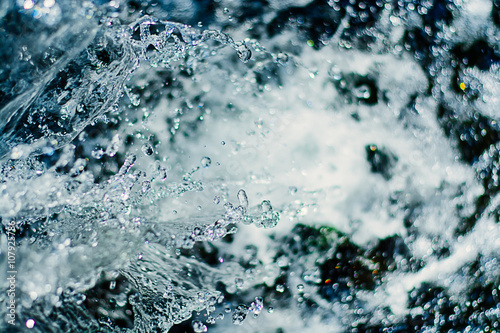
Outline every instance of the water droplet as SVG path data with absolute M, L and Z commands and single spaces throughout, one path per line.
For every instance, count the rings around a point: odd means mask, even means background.
M 206 324 L 205 326 L 201 321 L 193 321 L 192 324 L 193 329 L 195 333 L 200 333 L 207 332 L 208 328 L 207 330 Z
M 274 308 L 270 306 L 267 311 L 269 312 L 267 313 L 273 313 L 274 312 Z
M 167 178 L 167 170 L 163 167 L 159 169 L 159 173 L 161 181 L 165 181 Z
M 354 88 L 353 91 L 354 95 L 358 98 L 363 99 L 368 99 L 370 96 L 370 88 L 366 85 L 361 85 L 361 86 Z
M 201 163 L 202 167 L 207 168 L 211 165 L 211 159 L 208 157 L 204 157 L 201 159 Z
M 269 200 L 264 200 L 261 204 L 260 206 L 263 213 L 269 212 L 272 211 L 272 207 L 271 204 Z
M 251 303 L 249 311 L 253 312 L 254 316 L 258 316 L 261 312 L 264 306 L 263 299 L 262 297 L 255 297 L 255 301 Z
M 244 284 L 244 280 L 240 278 L 236 278 L 235 280 L 235 284 L 238 289 L 241 289 L 242 288 Z
M 299 292 L 303 292 L 304 290 L 304 285 L 303 284 L 299 284 L 298 283 L 297 288 Z
M 218 320 L 223 320 L 224 318 L 224 314 L 223 313 L 219 313 L 216 318 Z
M 142 22 L 140 25 L 140 38 L 142 42 L 146 42 L 149 38 L 151 33 L 150 32 L 150 22 Z
M 118 151 L 120 146 L 121 140 L 120 136 L 117 133 L 112 139 L 111 143 L 110 144 L 107 148 L 105 153 L 111 157 L 115 156 Z
M 142 148 L 141 148 L 143 153 L 148 156 L 152 155 L 154 152 L 154 150 L 152 146 L 149 142 L 147 142 L 143 144 Z
M 136 159 L 136 155 L 134 154 L 129 154 L 125 159 L 125 160 L 122 166 L 119 171 L 120 176 L 121 175 L 124 175 L 130 171 L 130 170 L 135 163 Z
M 337 66 L 333 66 L 328 72 L 328 74 L 332 79 L 336 81 L 340 81 L 342 79 L 342 75 L 341 71 Z
M 23 157 L 23 152 L 20 148 L 16 147 L 15 146 L 12 150 L 11 155 L 11 159 L 19 159 L 22 155 Z
M 127 302 L 127 295 L 123 293 L 120 294 L 115 296 L 116 304 L 117 306 L 122 307 L 126 306 Z
M 240 44 L 236 44 L 235 49 L 239 58 L 243 63 L 247 63 L 250 59 L 252 55 L 251 50 L 243 43 L 238 43 Z
M 144 193 L 148 192 L 151 188 L 151 182 L 147 180 L 145 180 L 144 182 L 143 180 L 142 187 L 142 192 Z
M 81 305 L 86 299 L 86 295 L 82 294 L 76 294 L 74 297 L 75 303 L 79 305 Z
M 220 198 L 221 197 L 215 196 L 213 200 L 215 204 L 219 204 L 220 202 Z
M 115 282 L 114 280 L 110 282 L 109 290 L 110 288 L 110 290 L 114 290 L 116 287 L 116 280 Z
M 279 293 L 283 293 L 285 290 L 285 286 L 281 284 L 277 284 L 276 287 L 276 291 L 281 292 Z
M 35 325 L 35 321 L 32 319 L 28 319 L 26 322 L 26 326 L 29 330 L 30 329 L 34 328 Z
M 96 159 L 101 159 L 104 154 L 104 151 L 101 149 L 96 149 L 91 152 L 92 157 L 94 157 Z
M 221 141 L 221 145 L 225 145 L 226 144 L 225 141 Z
M 283 66 L 287 64 L 289 58 L 287 54 L 285 53 L 278 53 L 278 55 L 276 57 L 276 62 L 281 65 Z
M 242 324 L 246 317 L 248 312 L 248 308 L 246 305 L 242 304 L 240 305 L 238 305 L 236 309 L 234 311 L 232 317 L 232 321 L 234 325 L 242 325 Z
M 290 186 L 289 189 L 289 193 L 293 195 L 293 194 L 297 193 L 298 190 L 297 187 L 293 186 Z
M 274 212 L 271 205 L 270 201 L 266 200 L 264 200 L 259 206 L 262 212 L 261 216 L 260 217 L 260 221 L 257 225 L 258 227 L 271 228 L 275 227 L 277 224 L 280 218 L 280 216 L 278 212 Z
M 240 206 L 244 208 L 247 208 L 249 204 L 248 202 L 248 198 L 246 192 L 242 189 L 241 188 L 238 192 L 237 196 L 239 201 Z

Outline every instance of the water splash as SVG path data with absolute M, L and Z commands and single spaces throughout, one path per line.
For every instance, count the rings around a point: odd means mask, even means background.
M 227 1 L 210 11 L 208 29 L 175 22 L 199 18 L 193 7 L 177 10 L 183 2 L 161 3 L 118 1 L 79 4 L 69 1 L 27 1 L 15 4 L 0 2 L 3 40 L 0 92 L 0 200 L 2 268 L 9 264 L 7 231 L 13 230 L 16 240 L 16 329 L 45 332 L 76 331 L 167 331 L 186 322 L 196 331 L 253 330 L 347 331 L 384 330 L 473 330 L 498 326 L 498 140 L 498 52 L 493 46 L 498 5 L 490 13 L 466 3 L 403 4 L 272 1 L 269 7 Z M 2 294 L 0 316 L 7 319 L 9 298 Z M 1 289 L 9 288 L 3 268 Z M 1 330 L 11 329 L 8 322 L 1 322 Z

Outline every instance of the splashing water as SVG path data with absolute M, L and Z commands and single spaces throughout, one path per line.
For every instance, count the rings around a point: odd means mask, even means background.
M 475 2 L 289 1 L 250 2 L 238 1 L 23 1 L 0 1 L 0 41 L 0 191 L 1 331 L 71 332 L 264 331 L 300 332 L 443 331 L 498 331 L 500 323 L 499 218 L 498 175 L 500 136 L 498 109 L 500 54 L 497 47 L 500 7 L 494 2 Z

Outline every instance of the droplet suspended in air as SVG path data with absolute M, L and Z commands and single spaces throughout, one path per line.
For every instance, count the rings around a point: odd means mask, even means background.
M 211 165 L 211 160 L 210 158 L 205 156 L 201 159 L 201 163 L 202 167 L 207 168 Z
M 272 207 L 270 201 L 268 200 L 264 200 L 263 202 L 262 200 L 261 206 L 260 204 L 262 212 L 265 213 L 271 211 L 272 211 Z
M 285 53 L 281 53 L 281 52 L 277 54 L 275 60 L 277 63 L 283 66 L 287 64 L 289 59 L 288 55 Z
M 104 151 L 101 149 L 96 149 L 91 152 L 92 157 L 94 157 L 96 159 L 101 159 L 104 154 Z
M 151 182 L 147 180 L 145 180 L 144 182 L 143 180 L 142 187 L 142 192 L 144 193 L 148 192 L 151 188 Z
M 154 152 L 154 150 L 152 146 L 149 142 L 145 142 L 147 143 L 144 143 L 141 149 L 144 154 L 148 156 L 152 155 Z
M 243 304 L 240 304 L 234 311 L 232 317 L 232 321 L 234 325 L 242 325 L 242 324 L 246 317 L 248 312 L 249 311 L 247 306 Z
M 240 44 L 236 44 L 235 49 L 239 58 L 243 63 L 247 63 L 250 59 L 252 55 L 252 54 L 251 50 L 247 47 L 245 43 L 238 43 Z
M 199 333 L 207 332 L 207 326 L 200 321 L 194 321 L 193 320 L 192 325 L 194 332 Z
M 370 96 L 370 88 L 366 85 L 361 85 L 361 86 L 354 88 L 353 92 L 356 97 L 360 99 L 368 99 Z
M 29 330 L 30 329 L 34 328 L 35 325 L 35 321 L 32 319 L 28 319 L 26 322 L 26 326 Z
M 256 317 L 261 313 L 261 312 L 264 306 L 263 298 L 261 297 L 255 297 L 255 301 L 251 303 L 249 310 L 249 311 L 253 312 L 255 318 Z
M 248 208 L 249 203 L 248 202 L 248 198 L 246 192 L 242 189 L 241 188 L 238 192 L 237 196 L 239 201 L 240 206 L 244 208 Z
M 241 289 L 242 288 L 244 284 L 244 280 L 240 278 L 236 278 L 235 280 L 235 284 L 238 289 Z

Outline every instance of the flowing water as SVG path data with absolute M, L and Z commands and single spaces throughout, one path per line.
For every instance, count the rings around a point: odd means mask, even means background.
M 498 178 L 500 157 L 500 5 L 499 1 L 266 0 L 254 1 L 200 0 L 144 1 L 0 0 L 0 263 L 0 331 L 6 332 L 353 332 L 500 332 L 500 183 Z

